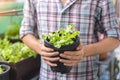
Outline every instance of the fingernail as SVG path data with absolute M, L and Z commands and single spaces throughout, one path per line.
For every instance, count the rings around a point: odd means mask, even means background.
M 58 60 L 61 62 L 63 60 Z
M 61 58 L 58 57 L 57 59 L 59 60 Z
M 54 52 L 57 54 L 59 54 L 59 52 Z
M 62 56 L 62 54 L 59 55 Z

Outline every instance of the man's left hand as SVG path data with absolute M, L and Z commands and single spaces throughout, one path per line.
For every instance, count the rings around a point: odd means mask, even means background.
M 73 66 L 80 62 L 80 61 L 83 57 L 84 55 L 84 51 L 82 47 L 80 46 L 78 46 L 76 51 L 65 51 L 65 52 L 60 54 L 60 57 L 63 57 L 58 61 L 62 62 L 65 66 Z

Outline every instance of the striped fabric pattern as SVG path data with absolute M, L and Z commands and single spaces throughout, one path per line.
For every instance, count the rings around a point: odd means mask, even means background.
M 120 0 L 113 0 L 114 5 L 116 10 L 117 16 L 119 20 L 119 24 L 120 22 Z
M 109 37 L 118 37 L 120 40 L 120 34 L 118 34 L 120 31 L 118 28 L 118 23 L 116 19 L 115 12 L 112 2 L 112 0 L 66 0 L 68 1 L 64 4 L 62 4 L 60 0 L 25 0 L 24 13 L 24 17 L 20 31 L 20 36 L 21 38 L 27 34 L 31 34 L 35 35 L 36 29 L 37 29 L 38 34 L 41 41 L 42 41 L 41 36 L 43 34 L 45 34 L 51 32 L 55 32 L 53 31 L 58 30 L 62 27 L 64 27 L 71 23 L 74 25 L 74 29 L 79 30 L 81 35 L 80 37 L 80 41 L 86 45 L 89 44 L 93 43 L 98 41 L 98 37 L 97 32 L 101 31 L 107 35 Z M 50 66 L 48 65 L 41 59 L 40 78 L 39 80 L 98 80 L 98 76 L 97 75 L 99 66 L 95 64 L 99 60 L 99 56 L 97 54 L 96 56 L 92 56 L 84 58 L 78 64 L 74 66 L 73 67 L 70 73 L 66 74 L 56 73 L 51 71 Z

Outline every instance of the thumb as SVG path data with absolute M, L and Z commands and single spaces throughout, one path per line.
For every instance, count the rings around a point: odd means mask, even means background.
M 80 43 L 78 47 L 77 46 L 76 50 L 81 50 L 83 46 L 83 43 Z

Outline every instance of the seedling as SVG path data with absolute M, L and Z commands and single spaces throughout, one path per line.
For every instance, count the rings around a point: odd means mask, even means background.
M 65 28 L 67 29 L 63 28 L 61 28 L 60 31 L 55 31 L 55 32 L 42 35 L 43 40 L 47 40 L 49 42 L 54 45 L 54 47 L 58 48 L 62 48 L 60 47 L 65 46 L 73 43 L 77 36 L 78 38 L 80 36 L 80 32 L 76 30 L 73 30 L 73 25 L 69 25 Z

